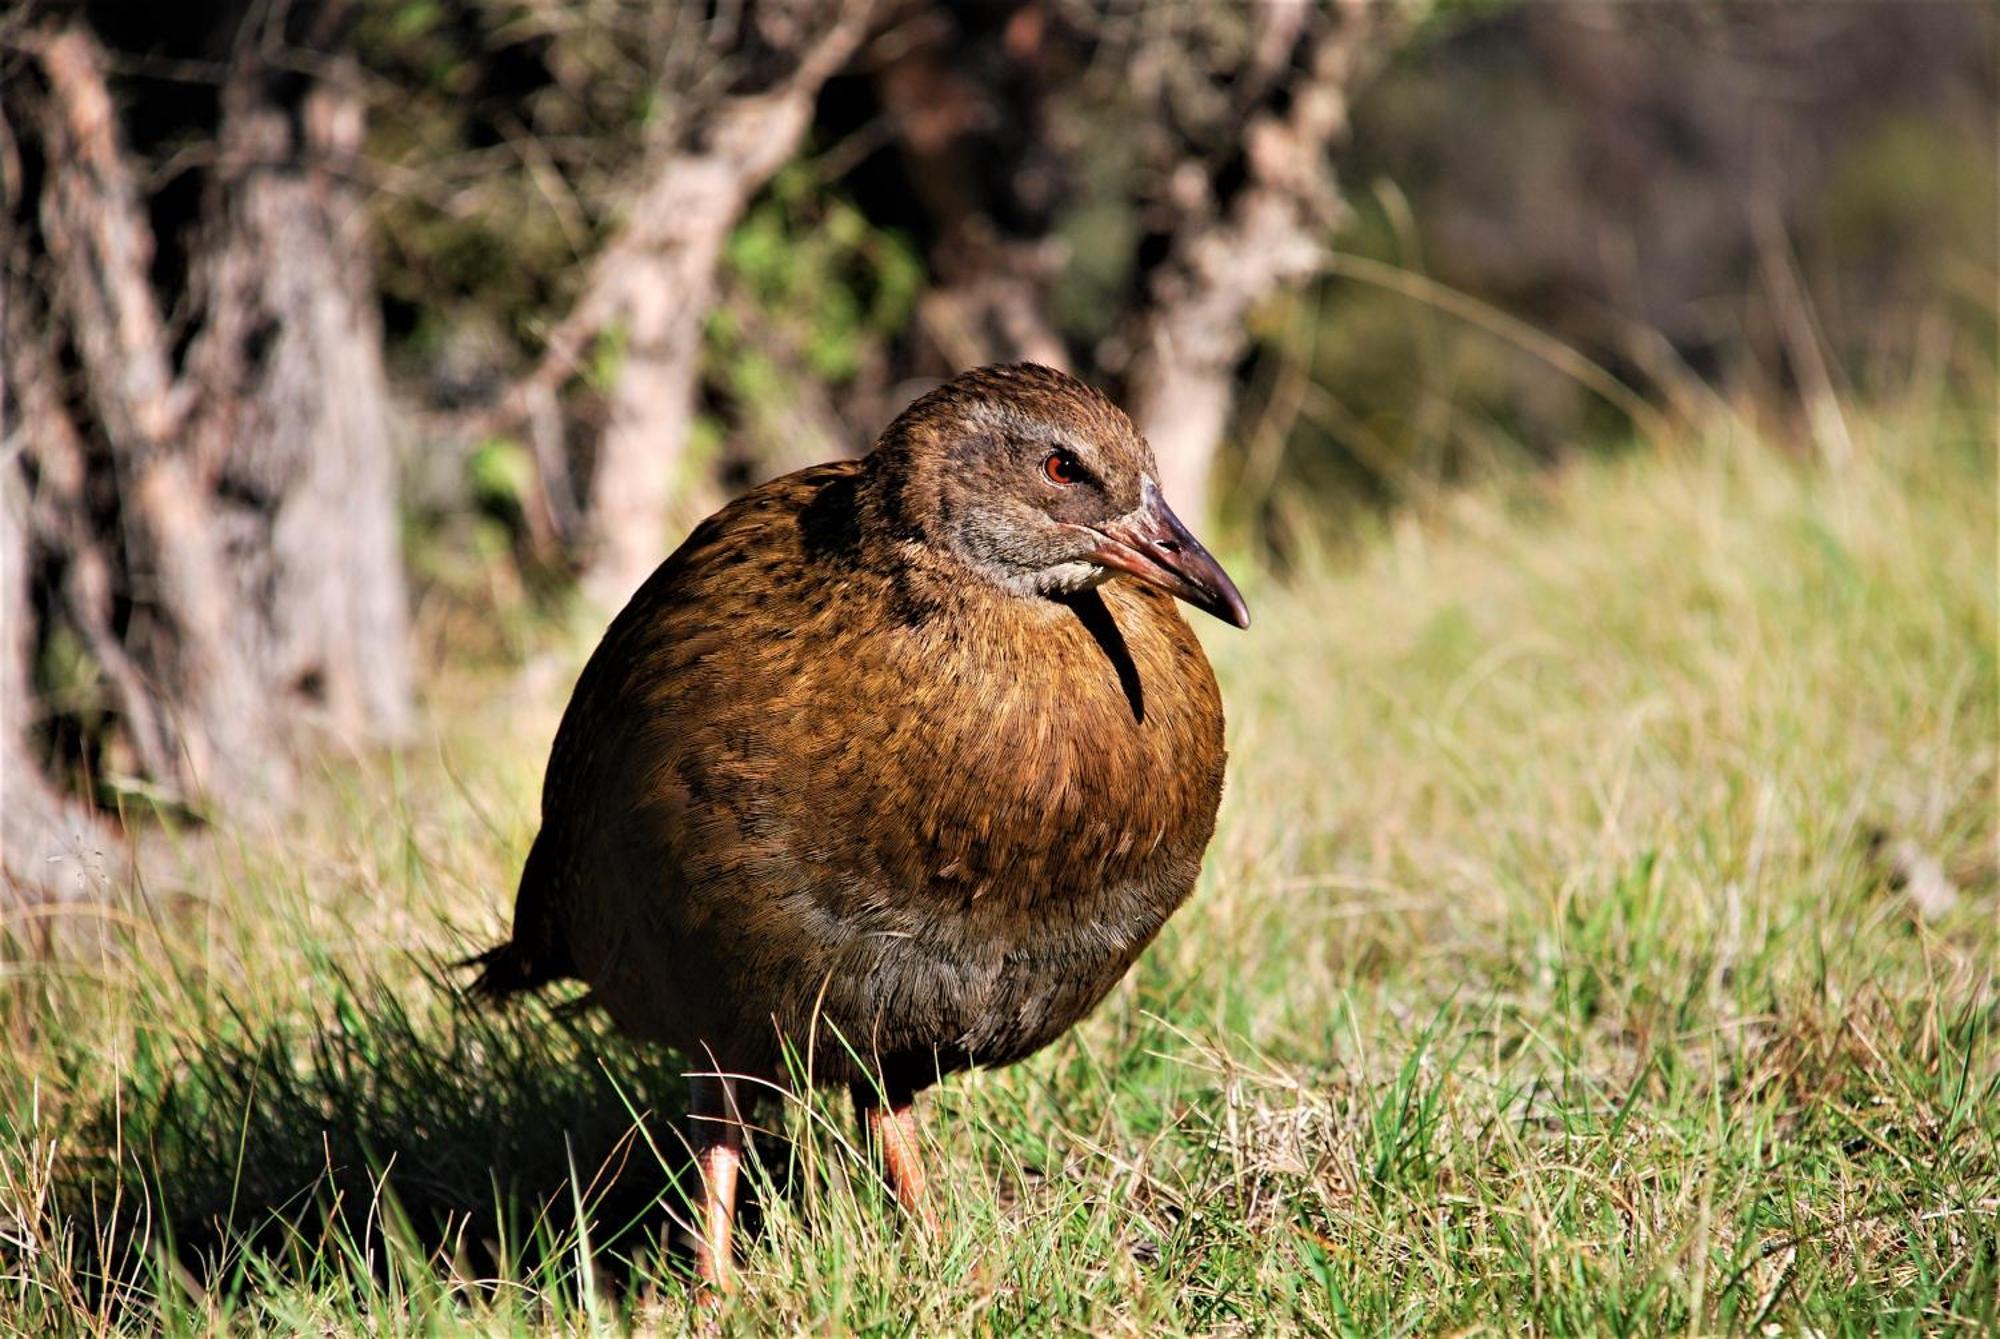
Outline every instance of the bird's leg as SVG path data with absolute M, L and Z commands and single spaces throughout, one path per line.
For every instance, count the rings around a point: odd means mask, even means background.
M 885 1177 L 902 1208 L 935 1234 L 940 1224 L 927 1190 L 927 1180 L 920 1149 L 913 1095 L 892 1090 L 884 1091 L 866 1083 L 856 1083 L 852 1090 L 858 1118 L 872 1155 L 880 1157 Z
M 693 1077 L 690 1087 L 690 1137 L 701 1182 L 695 1221 L 697 1274 L 713 1297 L 733 1290 L 732 1238 L 738 1175 L 745 1145 L 745 1129 L 738 1101 L 736 1080 L 730 1076 L 706 1075 Z

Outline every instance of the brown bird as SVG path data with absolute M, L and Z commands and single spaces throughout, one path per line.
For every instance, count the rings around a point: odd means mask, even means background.
M 916 1145 L 912 1098 L 947 1073 L 1022 1060 L 1061 1035 L 1102 999 L 1191 891 L 1219 804 L 1225 758 L 1221 702 L 1209 665 L 1174 598 L 1245 628 L 1249 615 L 1232 581 L 1158 494 L 1152 452 L 1123 411 L 1076 379 L 1041 366 L 1014 365 L 970 371 L 917 400 L 891 424 L 865 459 L 814 466 L 755 488 L 707 519 L 631 599 L 586 666 L 560 726 L 545 779 L 542 826 L 521 875 L 512 941 L 481 955 L 479 989 L 498 996 L 578 977 L 624 1032 L 675 1047 L 704 1068 L 692 1085 L 690 1122 L 703 1182 L 696 1229 L 699 1273 L 716 1288 L 728 1285 L 735 1178 L 744 1132 L 738 1081 L 846 1083 L 901 1204 L 931 1222 Z

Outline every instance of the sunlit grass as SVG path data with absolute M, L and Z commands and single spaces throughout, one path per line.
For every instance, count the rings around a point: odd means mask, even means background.
M 1995 484 L 1991 444 L 1972 426 L 1856 421 L 1857 456 L 1835 474 L 1726 433 L 1675 453 L 1639 452 L 1452 498 L 1360 545 L 1359 557 L 1249 584 L 1256 629 L 1208 637 L 1231 711 L 1231 789 L 1199 894 L 1091 1022 L 1029 1064 L 946 1084 L 928 1110 L 946 1231 L 934 1242 L 904 1224 L 872 1183 L 838 1101 L 775 1104 L 742 1290 L 719 1317 L 727 1329 L 1426 1332 L 1932 1332 L 2000 1325 L 2000 902 L 1996 902 Z M 526 669 L 440 683 L 435 741 L 395 764 L 330 768 L 325 799 L 283 841 L 191 837 L 154 857 L 147 893 L 96 919 L 58 966 L 12 968 L 0 1136 L 0 1318 L 20 1327 L 427 1331 L 688 1323 L 682 1259 L 660 1253 L 680 1209 L 679 1065 L 547 1008 L 476 1014 L 456 1005 L 436 964 L 485 942 L 504 921 L 549 738 L 581 646 Z M 1902 889 L 1892 848 L 1934 858 L 1960 896 L 1927 919 Z

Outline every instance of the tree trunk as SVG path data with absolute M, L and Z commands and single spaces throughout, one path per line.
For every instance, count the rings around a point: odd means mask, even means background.
M 362 119 L 344 59 L 320 53 L 299 73 L 301 50 L 329 50 L 338 4 L 290 8 L 281 42 L 269 31 L 211 34 L 230 55 L 218 104 L 184 133 L 208 137 L 197 210 L 147 197 L 148 164 L 128 151 L 119 117 L 149 115 L 143 91 L 113 90 L 99 38 L 83 20 L 54 21 L 19 37 L 0 83 L 6 194 L 4 376 L 10 390 L 8 484 L 21 492 L 8 582 L 29 571 L 49 578 L 25 600 L 9 595 L 5 659 L 26 704 L 37 690 L 27 669 L 62 624 L 71 629 L 99 671 L 108 726 L 86 725 L 85 754 L 57 766 L 180 803 L 257 813 L 289 799 L 305 723 L 325 725 L 345 739 L 392 737 L 409 726 L 411 700 L 393 446 L 367 253 L 350 186 Z M 56 794 L 30 735 L 41 712 L 24 708 L 0 732 L 10 795 Z M 280 49 L 292 57 L 281 71 L 267 62 Z
M 204 294 L 204 325 L 189 354 L 187 376 L 202 398 L 191 434 L 204 473 L 216 481 L 218 523 L 233 552 L 233 640 L 250 649 L 271 700 L 309 711 L 344 742 L 399 738 L 411 727 L 412 697 L 392 418 L 361 213 L 349 181 L 360 152 L 363 120 L 351 70 L 341 61 L 292 107 L 260 97 L 271 72 L 245 62 L 225 90 L 213 213 L 198 285 Z
M 1328 260 L 1340 204 L 1333 157 L 1335 142 L 1345 133 L 1351 91 L 1410 21 L 1418 4 L 1386 5 L 1369 0 L 1341 0 L 1324 12 L 1291 0 L 1257 10 L 1265 39 L 1258 50 L 1291 53 L 1276 66 L 1296 72 L 1288 77 L 1273 76 L 1272 92 L 1242 128 L 1243 173 L 1228 199 L 1215 197 L 1216 166 L 1189 161 L 1175 185 L 1185 196 L 1182 221 L 1165 260 L 1150 277 L 1150 302 L 1137 323 L 1127 405 L 1155 451 L 1164 493 L 1186 514 L 1201 515 L 1212 503 L 1214 462 L 1227 431 L 1238 364 L 1247 350 L 1250 311 L 1281 289 L 1316 277 Z
M 168 335 L 149 276 L 155 242 L 121 141 L 100 47 L 85 28 L 74 26 L 45 34 L 36 47 L 47 93 L 22 125 L 37 132 L 45 177 L 38 216 L 44 256 L 16 256 L 9 268 L 10 284 L 39 271 L 48 274 L 50 328 L 40 334 L 53 348 L 66 332 L 80 365 L 83 405 L 96 433 L 70 431 L 58 409 L 65 400 L 56 357 L 44 355 L 25 319 L 27 292 L 10 293 L 16 333 L 8 370 L 25 404 L 46 408 L 25 418 L 25 450 L 40 474 L 69 473 L 58 457 L 93 435 L 103 452 L 95 474 L 116 492 L 128 626 L 122 635 L 152 703 L 126 717 L 158 732 L 158 739 L 134 742 L 138 754 L 172 770 L 150 779 L 178 800 L 281 794 L 290 773 L 271 734 L 248 656 L 230 634 L 222 549 L 205 492 L 182 445 L 188 396 L 172 375 Z M 103 528 L 92 514 L 85 480 L 79 477 L 73 502 L 81 511 L 62 520 L 59 534 L 79 540 Z M 72 611 L 73 622 L 111 622 L 112 610 Z
M 776 143 L 777 162 L 744 162 L 729 151 L 678 155 L 661 165 L 636 202 L 623 234 L 593 271 L 593 283 L 616 295 L 612 326 L 623 336 L 623 354 L 589 488 L 585 521 L 591 546 L 584 589 L 606 609 L 619 609 L 668 551 L 672 532 L 710 507 L 714 494 L 684 468 L 698 375 L 703 323 L 713 299 L 715 270 L 723 242 L 754 190 L 789 153 L 802 132 L 811 101 L 780 99 L 775 104 L 727 111 L 739 147 L 755 150 Z
M 23 907 L 90 897 L 124 864 L 113 835 L 88 807 L 58 793 L 43 774 L 34 740 L 34 698 L 30 665 L 34 649 L 29 536 L 31 522 L 25 482 L 13 460 L 0 460 L 0 928 L 10 935 L 19 929 L 9 918 Z M 11 402 L 0 415 L 11 441 L 18 420 Z
M 623 356 L 590 482 L 585 520 L 590 544 L 584 587 L 603 607 L 618 609 L 667 554 L 673 532 L 698 518 L 715 500 L 692 480 L 684 458 L 694 410 L 704 322 L 713 301 L 716 267 L 724 241 L 753 195 L 794 152 L 809 125 L 818 88 L 850 56 L 868 24 L 868 5 L 839 6 L 816 34 L 804 39 L 790 73 L 765 90 L 728 97 L 702 120 L 698 142 L 667 149 L 650 171 L 619 234 L 595 262 L 580 309 L 593 331 L 616 331 L 623 338 Z
M 1184 235 L 1169 266 L 1155 279 L 1153 304 L 1145 313 L 1143 340 L 1131 374 L 1128 408 L 1154 450 L 1163 493 L 1191 516 L 1204 514 L 1210 506 L 1213 463 L 1225 438 L 1234 397 L 1236 367 L 1247 347 L 1249 311 L 1284 285 L 1302 282 L 1317 272 L 1331 224 L 1280 193 L 1252 187 L 1237 202 L 1231 217 Z

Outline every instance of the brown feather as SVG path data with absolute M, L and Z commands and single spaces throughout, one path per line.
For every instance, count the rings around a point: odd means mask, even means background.
M 1224 760 L 1221 699 L 1200 646 L 1171 596 L 1124 577 L 1044 599 L 981 580 L 939 536 L 956 487 L 985 467 L 1009 488 L 1008 458 L 963 454 L 967 433 L 1039 424 L 1135 459 L 1130 479 L 1105 477 L 1100 508 L 1129 510 L 1151 457 L 1116 407 L 1059 374 L 1011 369 L 965 378 L 908 410 L 867 460 L 808 468 L 751 491 L 702 524 L 620 613 L 585 669 L 560 727 L 545 781 L 542 828 L 523 872 L 513 942 L 484 956 L 484 982 L 498 993 L 580 975 L 622 1028 L 745 1073 L 781 1078 L 785 1048 L 811 1057 L 818 1082 L 885 1076 L 908 1089 L 966 1065 L 1008 1063 L 1049 1043 L 1096 1005 L 1191 891 L 1219 804 Z

